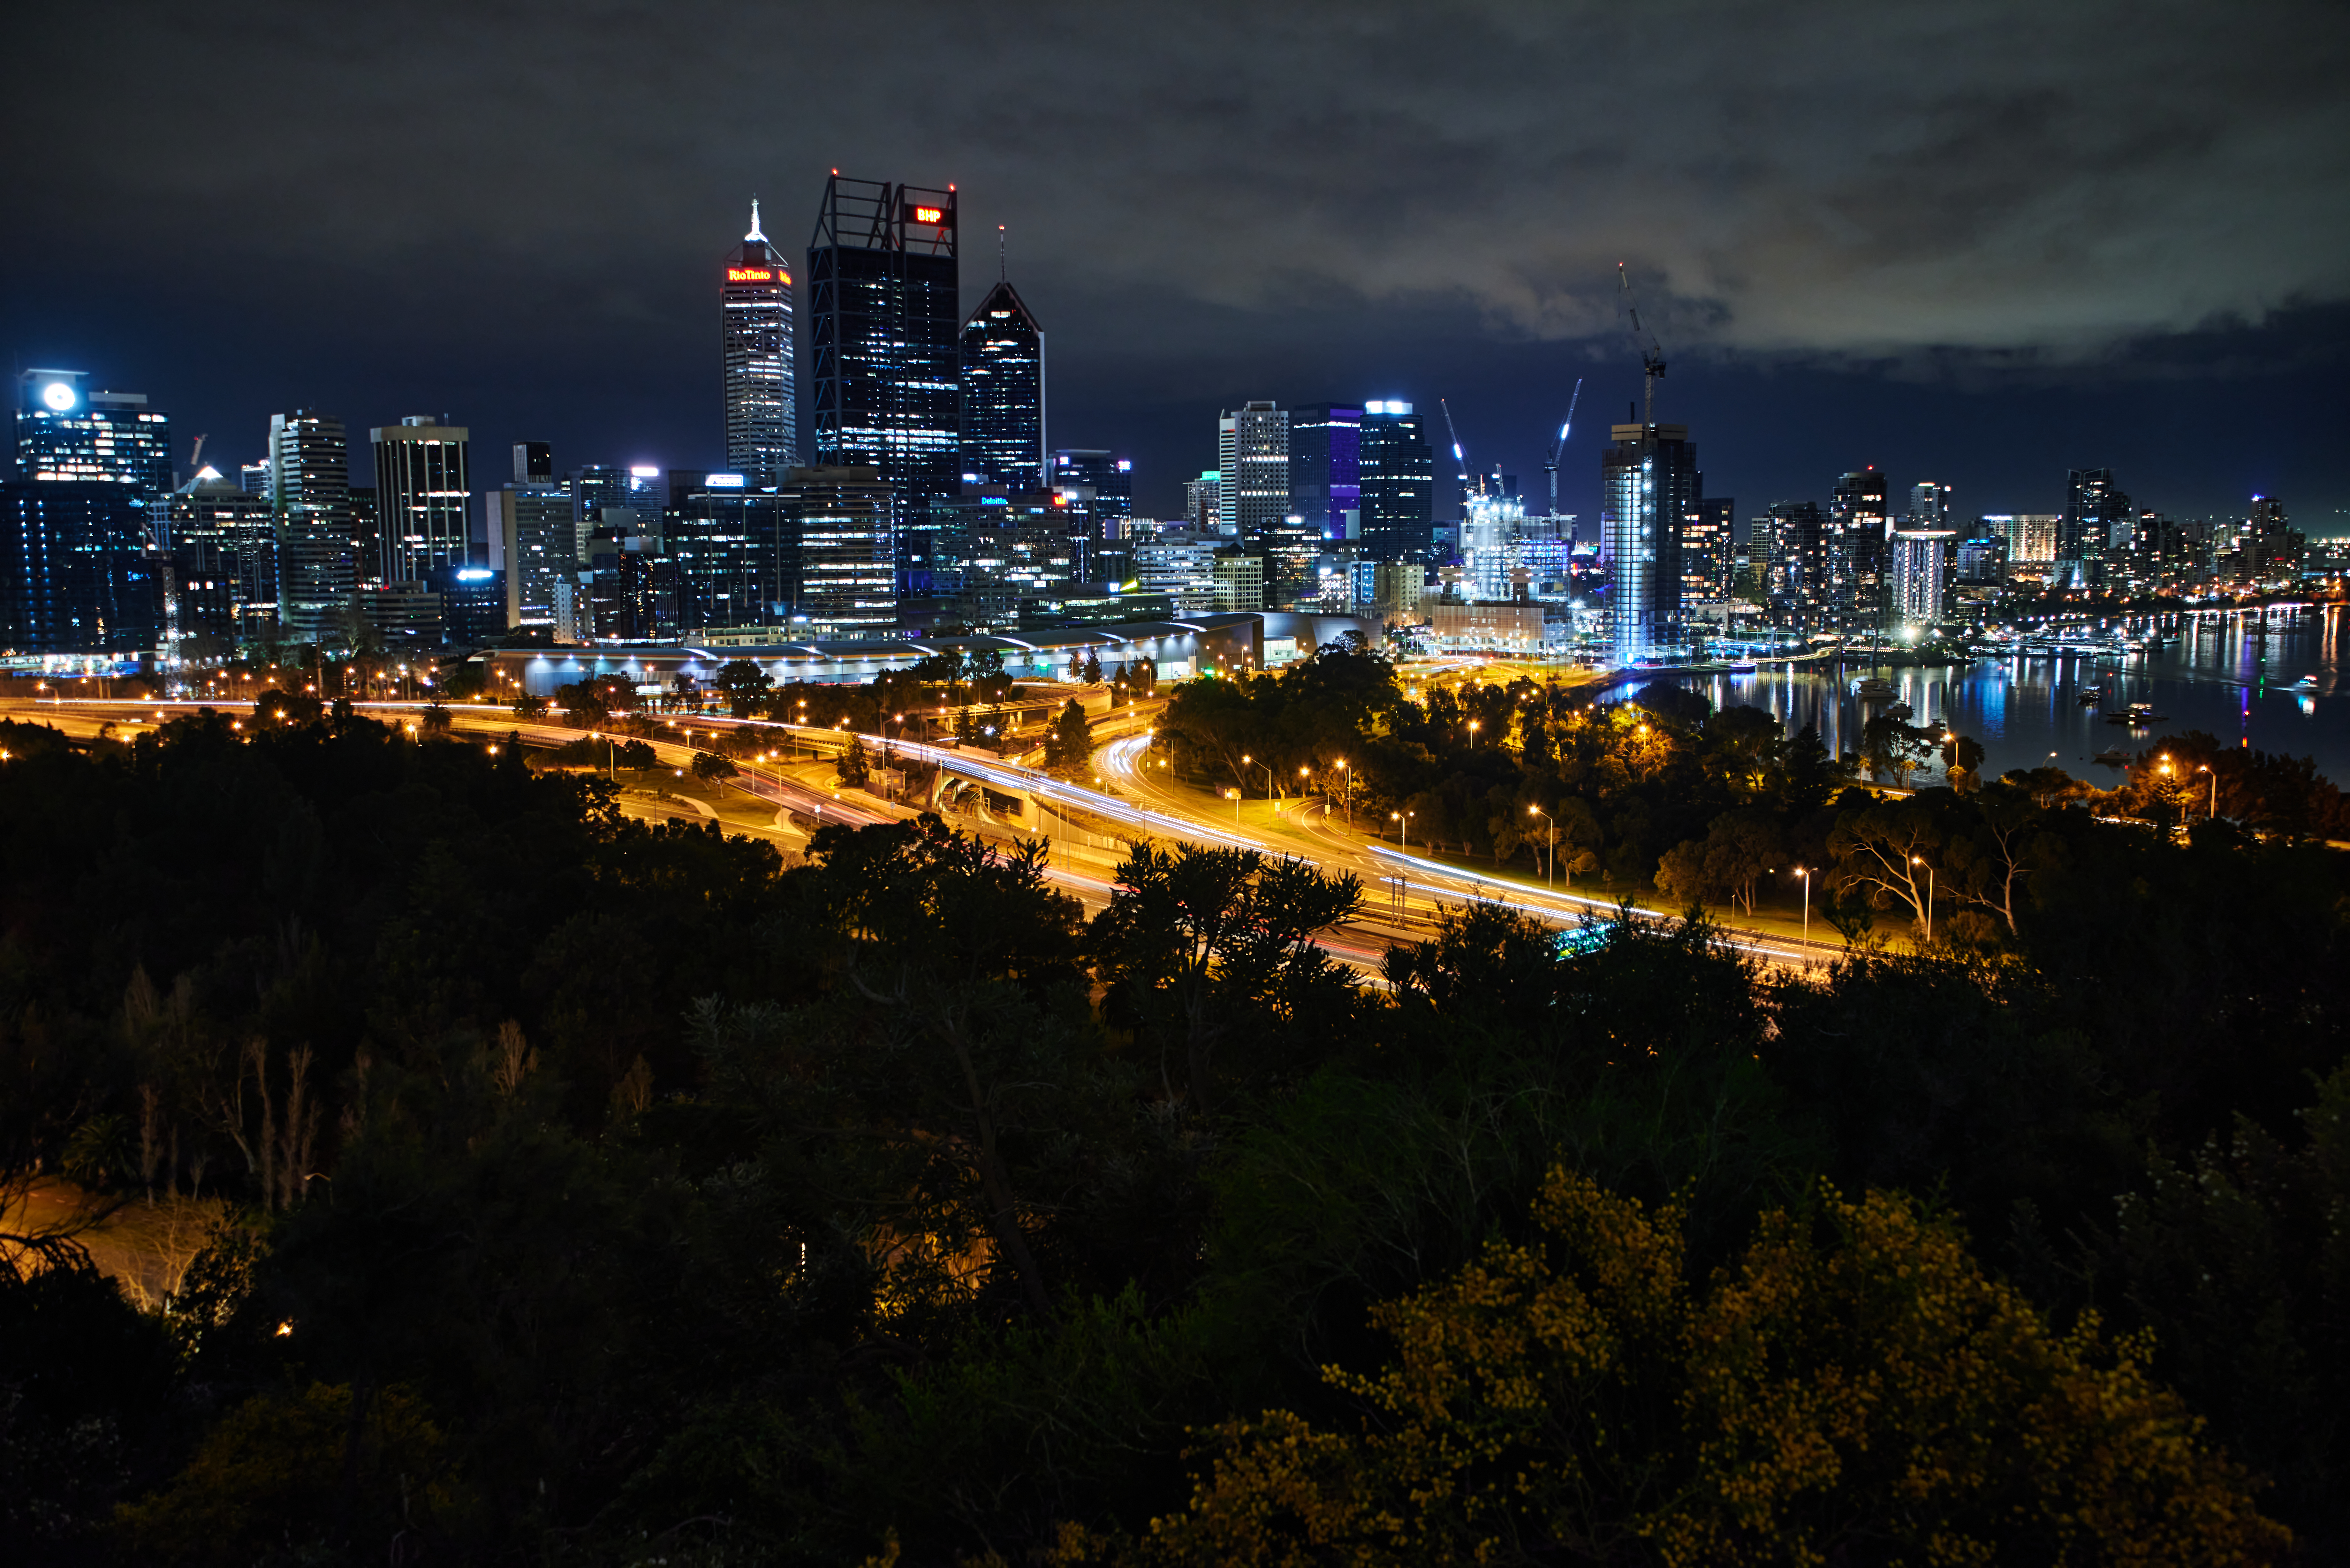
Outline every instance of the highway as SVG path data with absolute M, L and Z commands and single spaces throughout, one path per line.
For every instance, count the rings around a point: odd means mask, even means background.
M 1151 773 L 1149 731 L 1117 734 L 1097 745 L 1093 759 L 1100 788 L 1053 777 L 1037 767 L 975 748 L 948 747 L 874 734 L 859 735 L 878 764 L 885 755 L 918 760 L 1003 794 L 1055 807 L 1006 822 L 985 808 L 950 815 L 960 826 L 1002 843 L 1041 837 L 1047 843 L 1047 877 L 1093 912 L 1107 904 L 1128 838 L 1242 847 L 1303 858 L 1329 873 L 1352 873 L 1365 887 L 1361 912 L 1322 941 L 1336 958 L 1375 974 L 1386 947 L 1428 938 L 1440 913 L 1482 901 L 1560 928 L 1617 913 L 1616 900 L 1477 875 L 1346 827 L 1343 814 L 1323 796 L 1294 797 L 1275 815 L 1255 801 L 1225 821 L 1226 805 Z M 735 759 L 740 771 L 729 784 L 779 809 L 775 837 L 805 843 L 806 834 L 781 813 L 861 826 L 912 817 L 920 809 L 855 791 L 830 792 L 792 776 L 785 768 Z M 108 721 L 130 733 L 169 714 L 225 705 L 195 701 L 76 701 L 5 705 L 10 716 L 90 734 Z M 1764 965 L 1787 968 L 1818 968 L 1841 950 L 1840 944 L 1723 925 L 1724 939 Z M 451 704 L 455 729 L 485 737 L 515 733 L 532 746 L 555 747 L 580 739 L 586 731 L 517 720 L 504 707 Z M 813 744 L 839 744 L 841 730 L 702 716 L 678 722 L 680 730 L 780 729 Z M 665 766 L 689 769 L 697 748 L 683 741 L 647 738 Z M 396 721 L 421 710 L 421 702 L 372 701 L 357 705 L 369 716 Z M 1146 711 L 1123 708 L 1095 722 L 1097 730 L 1139 723 Z

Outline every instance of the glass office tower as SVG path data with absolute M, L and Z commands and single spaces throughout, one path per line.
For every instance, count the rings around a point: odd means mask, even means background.
M 46 483 L 95 483 L 120 485 L 137 496 L 160 502 L 174 489 L 168 416 L 149 409 L 145 395 L 88 389 L 84 372 L 37 369 L 21 373 L 15 422 L 16 478 Z
M 0 484 L 0 655 L 129 655 L 152 652 L 163 639 L 162 559 L 147 549 L 150 504 L 126 484 L 28 479 Z
M 728 467 L 761 485 L 774 485 L 798 460 L 795 354 L 792 280 L 785 259 L 761 231 L 758 202 L 753 200 L 750 231 L 724 260 L 721 287 L 724 413 Z
M 343 609 L 352 602 L 356 586 L 351 540 L 353 525 L 345 427 L 337 417 L 300 409 L 271 417 L 268 458 L 278 541 L 281 598 L 279 622 L 286 636 L 297 641 L 319 642 L 340 627 Z
M 1361 536 L 1367 554 L 1378 561 L 1425 560 L 1432 545 L 1434 472 L 1433 456 L 1420 419 L 1408 401 L 1371 400 L 1363 405 L 1358 459 Z
M 1300 516 L 1321 542 L 1341 541 L 1359 535 L 1361 524 L 1361 447 L 1364 410 L 1358 405 L 1317 404 L 1296 409 L 1290 416 L 1290 512 Z
M 399 425 L 371 430 L 386 582 L 420 582 L 434 573 L 486 564 L 471 557 L 469 431 L 424 416 L 408 416 Z
M 965 483 L 1003 486 L 1014 493 L 1036 493 L 1046 487 L 1045 364 L 1044 332 L 1009 282 L 1000 280 L 965 323 L 962 330 L 962 478 Z
M 1680 640 L 1682 582 L 1680 546 L 1682 520 L 1695 511 L 1700 490 L 1695 452 L 1685 425 L 1630 423 L 1612 426 L 1610 445 L 1602 452 L 1601 548 L 1608 581 L 1606 625 L 1609 662 L 1621 668 L 1655 656 Z
M 1889 574 L 1892 520 L 1887 483 L 1883 472 L 1871 468 L 1841 474 L 1832 494 L 1825 527 L 1825 557 L 1822 577 L 1829 625 L 1843 629 L 1880 628 L 1886 613 L 1886 590 Z
M 958 496 L 962 469 L 961 327 L 955 192 L 841 178 L 835 173 L 828 182 L 808 254 L 813 454 L 819 466 L 873 468 L 889 488 L 893 505 L 889 534 L 900 585 L 921 587 L 934 561 L 938 521 Z M 849 520 L 865 515 L 861 506 L 848 506 L 839 515 Z

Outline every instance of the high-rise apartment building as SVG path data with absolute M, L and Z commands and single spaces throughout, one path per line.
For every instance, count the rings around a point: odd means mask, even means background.
M 1734 497 L 1703 497 L 1701 474 L 1697 487 L 1700 493 L 1684 517 L 1681 535 L 1681 571 L 1684 597 L 1692 599 L 1721 597 L 1731 590 L 1735 557 L 1733 539 Z
M 44 483 L 92 483 L 118 485 L 132 495 L 161 502 L 174 489 L 168 416 L 150 409 L 145 395 L 88 389 L 85 372 L 33 369 L 21 373 L 14 426 L 16 478 Z
M 758 202 L 753 200 L 750 230 L 724 261 L 721 286 L 724 417 L 728 466 L 760 484 L 772 485 L 798 461 L 795 345 L 794 328 L 793 282 L 786 261 L 761 230 Z
M 281 593 L 279 623 L 286 636 L 298 641 L 319 642 L 339 630 L 357 586 L 351 544 L 353 522 L 346 433 L 339 418 L 299 409 L 271 418 L 268 455 L 277 533 Z
M 1953 529 L 1898 529 L 1889 541 L 1888 584 L 1890 619 L 1899 625 L 1929 626 L 1941 619 L 1946 607 L 1946 588 L 1952 576 L 1952 543 L 1958 536 Z
M 962 326 L 961 342 L 962 389 L 962 477 L 965 483 L 1003 486 L 1014 493 L 1036 493 L 1047 486 L 1045 333 L 1008 280 L 1000 279 Z
M 1872 468 L 1843 473 L 1835 483 L 1827 514 L 1822 589 L 1825 625 L 1845 630 L 1878 627 L 1887 613 L 1886 594 L 1892 526 L 1887 483 L 1884 472 Z
M 421 582 L 436 573 L 485 564 L 472 558 L 470 532 L 469 431 L 424 416 L 408 416 L 398 425 L 371 429 L 384 562 L 386 582 Z
M 1681 535 L 1682 520 L 1694 513 L 1701 492 L 1696 453 L 1685 425 L 1627 423 L 1611 427 L 1611 443 L 1601 454 L 1602 501 L 1601 531 L 1602 556 L 1608 578 L 1606 637 L 1609 659 L 1621 668 L 1655 655 L 1680 639 L 1682 592 Z
M 2126 547 L 2137 514 L 2128 495 L 2120 490 L 2112 469 L 2068 470 L 2066 506 L 2060 522 L 2056 547 L 2058 587 L 2093 588 L 2105 586 L 2106 558 L 2117 547 Z
M 1930 530 L 1951 526 L 1950 499 L 1953 487 L 1930 481 L 1920 481 L 1911 486 L 1906 525 L 1913 529 Z
M 1425 560 L 1432 545 L 1434 506 L 1434 460 L 1421 420 L 1408 402 L 1376 399 L 1364 403 L 1358 445 L 1359 534 L 1365 553 L 1375 560 Z
M 916 557 L 929 569 L 936 562 L 934 507 L 957 500 L 962 472 L 961 327 L 955 192 L 839 178 L 829 179 L 809 251 L 812 421 L 816 463 L 828 469 L 871 468 L 892 493 L 891 514 L 885 528 L 901 585 L 909 583 Z M 840 507 L 837 518 L 849 521 L 868 515 L 860 502 Z
M 1760 574 L 1765 597 L 1778 623 L 1807 628 L 1822 624 L 1827 611 L 1827 521 L 1817 503 L 1783 501 L 1771 504 L 1765 516 L 1752 523 L 1750 549 L 1762 564 Z

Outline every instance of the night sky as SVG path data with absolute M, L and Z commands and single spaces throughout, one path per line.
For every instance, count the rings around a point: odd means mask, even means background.
M 994 278 L 996 223 L 1009 226 L 1012 278 L 1048 330 L 1053 444 L 1115 447 L 1135 456 L 1144 513 L 1174 513 L 1184 476 L 1213 462 L 1215 412 L 1250 398 L 1450 400 L 1473 464 L 1503 463 L 1531 493 L 1577 377 L 1586 383 L 1561 503 L 1594 512 L 1597 446 L 1640 386 L 1615 292 L 1622 260 L 1670 363 L 1658 414 L 1692 425 L 1710 493 L 1735 494 L 1742 515 L 1774 498 L 1821 498 L 1846 467 L 1952 483 L 1964 512 L 2057 511 L 2067 466 L 2112 465 L 2138 503 L 2182 514 L 2239 514 L 2251 492 L 2279 494 L 2312 534 L 2350 533 L 2350 5 L 2243 4 L 1319 5 L 527 4 L 232 4 L 27 5 L 9 26 L 0 329 L 18 364 L 88 369 L 106 386 L 147 392 L 224 470 L 258 457 L 268 414 L 305 404 L 365 427 L 429 411 L 473 428 L 479 485 L 501 481 L 508 441 L 550 440 L 559 463 L 721 462 L 716 269 L 760 196 L 769 234 L 802 252 L 827 171 L 961 189 L 967 309 Z

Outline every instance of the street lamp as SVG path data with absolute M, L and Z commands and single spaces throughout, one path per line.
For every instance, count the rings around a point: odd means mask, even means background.
M 1481 722 L 1473 719 L 1467 722 L 1467 728 L 1470 733 L 1470 748 L 1473 749 L 1477 731 L 1479 730 Z
M 1345 759 L 1336 759 L 1336 765 L 1341 772 L 1341 794 L 1346 806 L 1347 826 L 1351 831 L 1351 798 L 1350 777 L 1347 772 L 1347 764 Z
M 1225 792 L 1233 804 L 1235 816 L 1236 828 L 1240 823 L 1240 810 L 1241 790 L 1235 787 Z
M 2216 820 L 2216 798 L 2217 776 L 2209 764 L 2198 766 L 2197 772 L 2211 774 L 2210 804 L 2207 815 Z
M 1793 873 L 1803 879 L 1804 889 L 1802 942 L 1806 950 L 1806 962 L 1808 968 L 1808 917 L 1809 893 L 1811 872 L 1804 867 L 1793 867 Z
M 1409 842 L 1409 821 L 1414 814 L 1407 811 L 1390 813 L 1391 819 L 1399 823 L 1401 846 L 1402 850 L 1408 853 Z
M 1555 890 L 1555 823 L 1547 813 L 1530 805 L 1527 809 L 1530 815 L 1543 817 L 1548 826 L 1548 857 L 1546 861 L 1546 890 Z
M 1909 857 L 1910 863 L 1913 867 L 1922 866 L 1927 870 L 1929 880 L 1929 892 L 1925 909 L 1925 937 L 1928 943 L 1931 944 L 1934 894 L 1934 867 L 1914 855 Z

